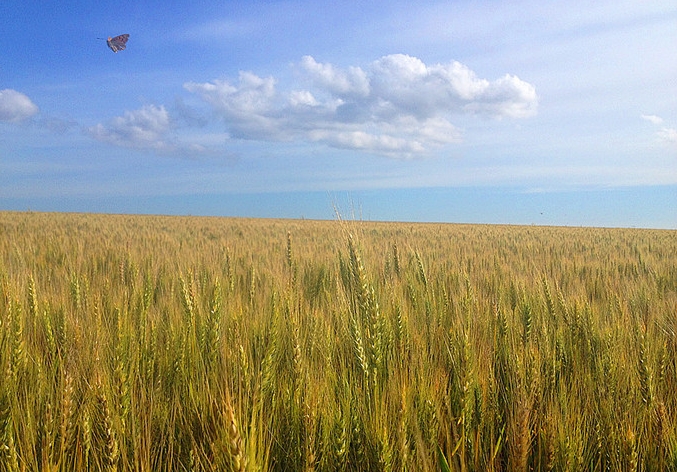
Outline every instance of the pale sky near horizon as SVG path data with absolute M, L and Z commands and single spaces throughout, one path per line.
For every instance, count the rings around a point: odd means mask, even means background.
M 369 219 L 495 223 L 677 228 L 677 4 L 673 1 L 429 1 L 313 2 L 291 1 L 70 1 L 2 0 L 0 12 L 6 46 L 0 50 L 0 210 L 75 211 L 285 217 L 332 218 L 335 206 L 356 206 Z M 129 33 L 127 49 L 114 54 L 99 37 Z

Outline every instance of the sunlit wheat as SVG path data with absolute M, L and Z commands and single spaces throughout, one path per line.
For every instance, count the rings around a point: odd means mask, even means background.
M 235 219 L 148 216 L 4 213 L 0 220 L 0 471 L 36 470 L 355 471 L 367 470 L 418 471 L 448 470 L 479 471 L 541 470 L 660 471 L 677 469 L 677 234 L 673 231 Z

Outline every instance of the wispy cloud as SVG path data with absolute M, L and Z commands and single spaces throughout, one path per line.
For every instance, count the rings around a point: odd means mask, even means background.
M 665 126 L 661 126 L 664 124 L 664 120 L 660 117 L 655 115 L 648 115 L 642 114 L 641 118 L 657 126 L 661 127 L 657 132 L 656 130 L 656 135 L 660 141 L 669 144 L 677 144 L 677 129 Z
M 183 145 L 177 142 L 171 134 L 172 124 L 169 113 L 164 106 L 146 105 L 139 109 L 125 112 L 123 116 L 115 117 L 105 124 L 100 123 L 86 129 L 87 133 L 96 140 L 122 147 L 137 149 L 149 149 L 161 153 L 170 154 L 188 152 L 204 152 L 204 147 L 197 145 Z
M 663 128 L 657 132 L 659 138 L 668 143 L 677 144 L 677 129 L 671 128 Z
M 663 119 L 655 115 L 647 115 L 643 114 L 642 113 L 641 118 L 655 125 L 660 125 L 663 123 Z
M 204 41 L 227 40 L 235 37 L 248 36 L 261 30 L 261 26 L 254 22 L 241 19 L 237 21 L 230 19 L 214 19 L 203 23 L 193 25 L 181 30 L 177 36 L 181 39 L 185 39 L 193 41 Z
M 0 121 L 5 122 L 12 122 L 16 123 L 27 119 L 37 114 L 39 110 L 37 106 L 33 103 L 29 97 L 22 93 L 12 89 L 0 90 Z
M 450 121 L 454 115 L 469 114 L 500 118 L 526 118 L 537 112 L 538 99 L 534 86 L 510 74 L 493 81 L 480 78 L 465 65 L 458 63 L 427 65 L 417 58 L 400 54 L 381 57 L 365 69 L 355 66 L 342 68 L 329 63 L 320 63 L 310 56 L 304 56 L 298 66 L 304 78 L 312 84 L 311 89 L 297 88 L 287 93 L 279 92 L 274 77 L 260 77 L 251 72 L 240 72 L 237 84 L 222 80 L 203 83 L 189 82 L 183 85 L 185 89 L 196 94 L 220 116 L 232 137 L 244 139 L 277 141 L 296 140 L 321 143 L 331 147 L 359 150 L 399 157 L 409 157 L 425 153 L 440 146 L 461 141 L 461 133 Z

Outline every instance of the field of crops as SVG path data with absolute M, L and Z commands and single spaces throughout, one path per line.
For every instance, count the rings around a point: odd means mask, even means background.
M 677 470 L 677 231 L 238 219 L 183 217 L 19 213 L 0 214 L 0 470 L 277 471 L 325 470 L 462 471 L 563 470 Z

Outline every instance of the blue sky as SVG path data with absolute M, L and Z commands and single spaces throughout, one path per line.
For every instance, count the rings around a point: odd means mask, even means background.
M 315 2 L 285 1 L 66 1 L 3 0 L 0 7 L 4 36 L 11 45 L 0 50 L 0 209 L 18 210 L 227 215 L 232 216 L 334 218 L 334 209 L 376 220 L 650 227 L 677 229 L 677 6 L 674 1 L 425 1 Z M 114 54 L 100 38 L 124 33 L 131 34 L 126 50 Z

